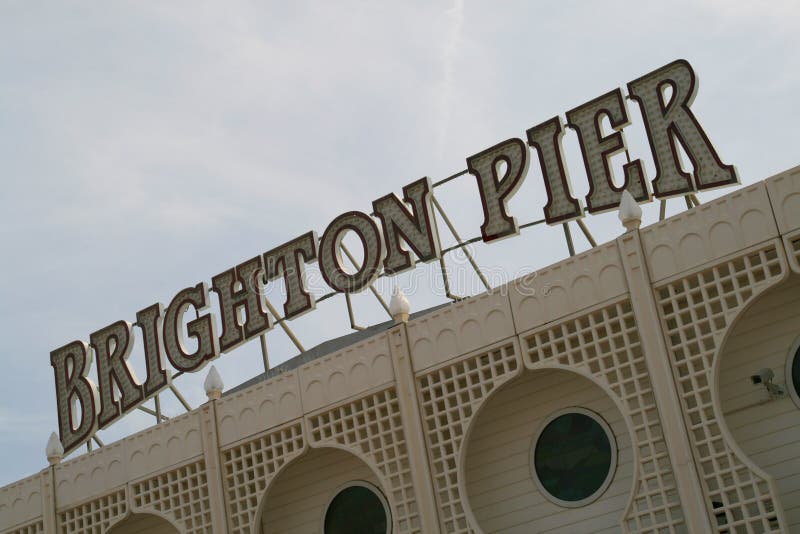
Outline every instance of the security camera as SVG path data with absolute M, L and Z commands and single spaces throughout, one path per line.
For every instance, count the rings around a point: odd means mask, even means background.
M 784 387 L 778 384 L 772 383 L 775 375 L 773 370 L 769 368 L 762 368 L 755 374 L 750 377 L 753 384 L 756 385 L 763 384 L 767 391 L 771 399 L 775 399 L 780 398 L 786 395 L 786 392 Z
M 771 383 L 774 377 L 774 370 L 767 368 L 760 369 L 756 374 L 751 376 L 751 380 L 754 385 Z

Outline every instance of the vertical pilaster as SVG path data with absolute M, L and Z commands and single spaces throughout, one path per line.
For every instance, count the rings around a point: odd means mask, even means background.
M 199 407 L 201 419 L 203 452 L 207 477 L 212 523 L 212 531 L 216 534 L 227 534 L 229 530 L 227 508 L 225 502 L 225 498 L 223 476 L 221 467 L 216 413 L 216 400 L 211 400 Z
M 397 391 L 398 400 L 406 438 L 411 471 L 421 523 L 420 528 L 423 533 L 439 532 L 439 520 L 436 508 L 431 475 L 420 414 L 408 341 L 406 324 L 401 323 L 390 330 L 389 338 Z
M 670 360 L 647 266 L 638 229 L 623 234 L 617 241 L 629 288 L 632 306 L 640 334 L 640 338 L 661 420 L 667 446 L 687 526 L 692 533 L 712 533 L 700 479 L 697 473 L 682 416 L 682 408 L 673 377 Z
M 57 525 L 56 496 L 55 487 L 55 466 L 51 465 L 41 472 L 41 493 L 43 509 L 42 508 L 44 534 L 58 534 Z

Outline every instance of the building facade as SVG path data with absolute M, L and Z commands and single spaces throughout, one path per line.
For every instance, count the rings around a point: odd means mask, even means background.
M 628 231 L 618 238 L 491 291 L 376 328 L 346 346 L 307 357 L 186 413 L 0 489 L 0 533 L 5 534 L 89 534 L 176 533 L 253 534 L 349 532 L 441 533 L 618 532 L 800 532 L 800 172 L 800 166 L 647 227 Z

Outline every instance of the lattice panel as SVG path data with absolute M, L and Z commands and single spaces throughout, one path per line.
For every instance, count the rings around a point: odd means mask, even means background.
M 138 509 L 152 509 L 170 515 L 185 526 L 185 533 L 211 534 L 211 514 L 204 460 L 200 460 L 148 479 L 132 484 L 133 505 Z
M 796 238 L 791 241 L 792 251 L 795 257 L 796 258 L 800 258 L 800 238 Z
M 298 422 L 270 432 L 245 443 L 235 446 L 223 451 L 223 465 L 230 517 L 233 534 L 250 534 L 250 528 L 258 509 L 259 502 L 276 472 L 285 464 L 304 451 L 304 442 L 302 425 Z
M 772 246 L 732 260 L 657 288 L 656 293 L 671 354 L 673 371 L 683 403 L 684 413 L 698 468 L 705 484 L 706 505 L 718 532 L 740 532 L 744 533 L 781 532 L 774 501 L 768 482 L 752 471 L 731 449 L 720 430 L 721 416 L 712 401 L 714 359 L 724 332 L 731 320 L 749 299 L 782 278 L 784 266 L 776 248 Z
M 2 531 L 6 534 L 44 534 L 44 528 L 42 520 L 38 520 L 33 522 L 26 525 L 20 526 L 8 531 Z
M 554 326 L 523 336 L 526 363 L 532 367 L 554 363 L 587 370 L 598 380 L 608 385 L 625 407 L 632 421 L 633 444 L 638 452 L 637 482 L 631 507 L 627 510 L 623 525 L 627 532 L 686 532 L 686 527 L 650 379 L 630 301 L 626 299 Z
M 519 365 L 514 344 L 509 343 L 500 347 L 424 374 L 417 378 L 420 397 L 435 485 L 438 508 L 445 533 L 463 533 L 472 532 L 464 511 L 458 483 L 459 459 L 464 434 L 477 408 L 491 390 L 516 375 Z
M 789 245 L 791 249 L 790 253 L 794 260 L 796 266 L 800 266 L 800 237 L 789 240 Z
M 311 440 L 318 446 L 327 443 L 336 443 L 355 450 L 368 457 L 375 463 L 390 487 L 392 505 L 398 521 L 399 532 L 421 533 L 419 515 L 411 475 L 406 443 L 398 401 L 394 388 L 390 388 L 308 418 L 311 434 Z
M 112 493 L 74 507 L 59 514 L 59 529 L 64 534 L 104 534 L 111 523 L 127 513 L 127 504 L 124 488 Z

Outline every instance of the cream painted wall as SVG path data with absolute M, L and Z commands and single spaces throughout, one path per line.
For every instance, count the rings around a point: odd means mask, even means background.
M 177 530 L 165 520 L 155 516 L 146 514 L 134 514 L 110 529 L 108 534 L 179 534 Z
M 489 401 L 476 420 L 467 447 L 465 476 L 469 503 L 484 533 L 529 533 L 533 532 L 608 533 L 620 531 L 619 522 L 629 498 L 633 475 L 632 452 L 627 426 L 613 401 L 601 388 L 582 376 L 566 371 L 543 370 L 534 372 L 528 370 L 519 378 L 502 387 Z M 611 427 L 616 439 L 619 452 L 617 469 L 611 484 L 596 502 L 580 508 L 563 508 L 549 501 L 539 491 L 532 478 L 530 464 L 534 437 L 542 422 L 553 412 L 572 406 L 581 407 L 599 413 Z
M 735 440 L 750 460 L 775 477 L 791 532 L 800 532 L 800 417 L 800 410 L 789 397 L 770 401 L 765 388 L 751 384 L 750 376 L 762 368 L 770 368 L 775 372 L 775 383 L 786 384 L 785 372 L 787 357 L 791 348 L 800 335 L 800 276 L 793 275 L 785 283 L 763 295 L 738 321 L 721 353 L 719 379 L 720 400 L 728 427 Z
M 377 478 L 366 464 L 351 454 L 337 449 L 328 448 L 313 450 L 293 461 L 276 479 L 269 490 L 265 508 L 262 513 L 262 534 L 317 534 L 321 532 L 326 508 L 341 486 L 352 481 L 359 480 L 366 481 L 380 488 L 380 484 Z

